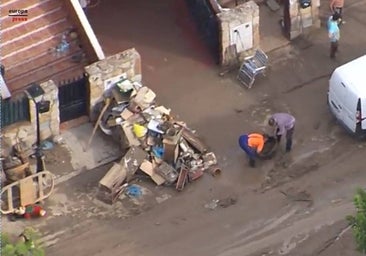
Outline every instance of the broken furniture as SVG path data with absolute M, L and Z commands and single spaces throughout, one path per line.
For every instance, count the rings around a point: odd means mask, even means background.
M 262 50 L 258 49 L 257 48 L 254 55 L 246 58 L 245 59 L 240 68 L 238 73 L 237 78 L 241 83 L 249 89 L 253 86 L 256 76 L 260 74 L 265 75 L 265 73 L 268 63 L 268 57 Z
M 32 174 L 29 167 L 29 162 L 28 160 L 29 156 L 33 154 L 33 150 L 31 148 L 27 147 L 21 143 L 16 143 L 13 147 L 9 147 L 7 156 L 2 158 L 2 167 L 5 174 L 7 182 L 14 182 L 24 178 Z
M 6 169 L 4 170 L 6 177 L 7 181 L 11 182 L 9 183 L 14 182 L 20 180 L 26 177 L 29 173 L 29 164 L 28 162 L 8 169 Z
M 122 192 L 123 190 L 123 185 L 127 176 L 127 174 L 126 170 L 123 165 L 116 163 L 113 164 L 113 165 L 106 174 L 99 182 L 99 197 L 103 200 L 101 201 L 105 201 L 108 203 L 113 204 L 118 198 Z
M 34 204 L 42 201 L 50 196 L 53 191 L 54 187 L 54 175 L 47 171 L 42 171 L 19 180 L 12 183 L 2 188 L 1 193 L 1 198 L 2 202 L 1 207 L 1 214 L 7 214 L 14 213 L 14 210 L 19 208 L 21 206 L 25 206 Z
M 147 153 L 142 149 L 138 147 L 134 146 L 133 145 L 127 152 L 120 162 L 120 165 L 122 165 L 126 171 L 126 177 L 127 181 L 130 181 L 135 173 L 139 168 L 143 162 L 147 157 Z

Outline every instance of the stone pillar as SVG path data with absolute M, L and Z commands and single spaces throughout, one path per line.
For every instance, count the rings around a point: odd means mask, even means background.
M 221 65 L 226 66 L 236 63 L 238 60 L 241 61 L 259 47 L 260 40 L 259 29 L 259 6 L 253 1 L 249 1 L 245 3 L 237 6 L 235 8 L 223 11 L 217 14 L 220 26 L 221 33 L 221 40 L 220 38 L 221 48 L 220 59 Z M 247 30 L 243 33 L 243 27 L 252 29 Z M 247 35 L 248 31 L 252 34 Z
M 58 92 L 58 88 L 55 83 L 51 80 L 40 84 L 45 92 L 43 98 L 45 100 L 50 101 L 50 109 L 47 113 L 40 114 L 40 125 L 41 141 L 46 139 L 60 134 L 60 118 L 59 105 Z M 35 110 L 35 105 L 30 106 L 30 110 L 35 112 L 33 114 L 31 111 L 31 119 L 32 123 L 36 125 L 36 121 Z M 31 104 L 34 104 L 32 100 Z
M 25 144 L 29 146 L 33 145 L 36 141 L 36 131 L 32 123 L 24 121 L 25 122 L 21 122 L 13 124 L 2 129 L 3 141 L 3 147 L 11 147 L 15 145 L 16 143 L 20 142 Z
M 44 140 L 53 136 L 59 135 L 60 131 L 59 130 L 60 121 L 59 120 L 59 107 L 58 92 L 58 88 L 52 80 L 39 84 L 45 91 L 43 98 L 50 101 L 50 110 L 46 113 L 40 115 L 40 126 L 41 140 Z M 30 146 L 36 143 L 36 110 L 35 105 L 32 99 L 29 99 L 30 122 L 19 122 L 3 128 L 2 133 L 3 131 L 4 141 L 7 145 L 12 146 L 19 142 L 24 142 L 25 144 Z
M 319 28 L 321 27 L 320 12 L 319 13 L 320 7 L 320 0 L 312 0 L 312 5 L 311 7 L 312 13 L 313 27 L 315 28 Z
M 301 8 L 298 0 L 290 0 L 290 17 L 291 21 L 290 40 L 294 39 L 306 32 L 311 30 L 313 28 L 320 28 L 321 24 L 320 20 L 319 15 L 320 0 L 312 0 L 311 7 L 305 8 Z
M 93 114 L 93 110 L 96 104 L 101 100 L 106 87 L 106 81 L 118 81 L 121 76 L 125 77 L 130 80 L 136 82 L 141 82 L 142 78 L 141 73 L 141 58 L 139 53 L 133 48 L 132 48 L 111 56 L 110 56 L 105 59 L 101 60 L 90 65 L 85 67 L 85 72 L 89 75 L 90 93 L 90 109 L 89 113 Z M 90 117 L 93 122 L 92 114 Z

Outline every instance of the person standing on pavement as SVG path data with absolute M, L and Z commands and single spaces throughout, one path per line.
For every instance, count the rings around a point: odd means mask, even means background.
M 338 47 L 340 36 L 340 30 L 338 26 L 339 14 L 335 13 L 328 19 L 328 25 L 327 23 L 328 29 L 328 35 L 330 42 L 330 58 L 334 59 L 337 51 L 338 51 Z
M 254 133 L 250 133 L 252 134 L 245 134 L 240 136 L 239 139 L 239 145 L 244 152 L 248 155 L 249 159 L 249 163 L 250 167 L 255 167 L 255 160 L 257 156 L 257 155 L 261 153 L 264 147 L 264 145 L 268 136 L 264 134 Z
M 275 113 L 269 118 L 268 122 L 269 126 L 274 127 L 274 135 L 276 136 L 278 144 L 280 142 L 283 135 L 286 135 L 286 152 L 290 152 L 292 148 L 292 142 L 295 125 L 296 119 L 291 115 L 287 113 Z
M 338 22 L 339 24 L 343 23 L 343 15 L 342 15 L 344 4 L 344 0 L 330 0 L 330 9 L 332 13 L 333 14 L 334 14 L 338 13 L 339 15 Z
M 79 2 L 81 6 L 84 11 L 85 14 L 87 14 L 87 7 L 89 3 L 89 1 L 87 0 L 79 0 Z

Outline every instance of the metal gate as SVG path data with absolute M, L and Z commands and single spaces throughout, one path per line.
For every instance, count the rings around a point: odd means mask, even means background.
M 219 50 L 220 52 L 219 39 L 219 28 L 218 21 L 214 12 L 208 0 L 186 0 L 187 5 L 194 19 L 202 38 L 206 43 L 216 63 L 219 63 L 220 57 Z
M 78 78 L 61 82 L 59 88 L 58 94 L 59 98 L 60 120 L 61 123 L 78 118 L 82 116 L 88 115 L 89 90 L 89 86 L 88 79 L 85 75 L 80 78 Z
M 1 112 L 1 122 L 0 126 L 5 127 L 18 122 L 25 121 L 30 121 L 30 110 L 29 101 L 28 97 L 24 94 L 23 94 L 18 97 L 9 98 L 3 100 L 0 96 Z

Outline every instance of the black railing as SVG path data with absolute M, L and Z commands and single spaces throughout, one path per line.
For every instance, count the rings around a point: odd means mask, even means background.
M 20 97 L 4 99 L 0 98 L 1 110 L 1 127 L 5 127 L 18 122 L 25 121 L 30 121 L 30 112 L 29 101 L 25 94 L 24 96 Z

